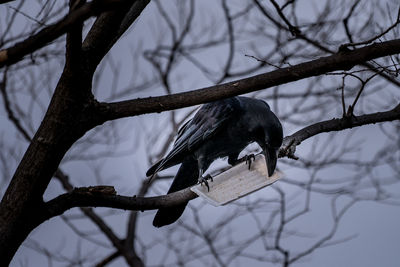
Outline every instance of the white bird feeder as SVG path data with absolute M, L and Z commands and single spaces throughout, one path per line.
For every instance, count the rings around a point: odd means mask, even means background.
M 266 163 L 264 155 L 258 154 L 252 162 L 250 171 L 245 161 L 239 164 L 214 177 L 212 182 L 211 180 L 208 181 L 209 187 L 209 192 L 206 186 L 199 184 L 191 187 L 191 190 L 214 206 L 221 206 L 240 198 L 260 189 L 270 185 L 282 177 L 281 173 L 275 171 L 273 175 L 269 177 Z

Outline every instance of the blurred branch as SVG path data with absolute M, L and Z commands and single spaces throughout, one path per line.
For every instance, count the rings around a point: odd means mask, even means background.
M 27 131 L 22 125 L 20 121 L 14 113 L 11 107 L 11 104 L 6 90 L 7 80 L 7 69 L 6 69 L 3 74 L 3 79 L 0 84 L 0 91 L 4 102 L 5 108 L 9 118 L 18 130 L 24 137 L 28 142 L 31 140 L 29 133 Z
M 11 6 L 8 7 L 10 8 L 16 12 L 16 13 L 20 14 L 25 17 L 28 18 L 28 19 L 33 21 L 41 26 L 47 26 L 47 25 L 31 16 L 24 12 L 23 12 L 17 8 L 15 8 Z
M 230 16 L 229 8 L 226 2 L 226 0 L 222 0 L 222 8 L 225 16 L 227 31 L 228 38 L 229 42 L 228 43 L 229 45 L 228 54 L 225 65 L 221 74 L 222 74 L 220 78 L 218 79 L 217 84 L 221 83 L 223 81 L 230 76 L 229 72 L 233 62 L 235 47 L 234 28 L 231 15 Z
M 300 29 L 297 27 L 292 25 L 283 13 L 282 10 L 283 8 L 281 9 L 278 4 L 275 0 L 270 0 L 271 4 L 272 3 L 279 15 L 286 24 L 287 25 L 289 30 L 293 36 L 296 36 L 301 33 Z M 258 5 L 262 5 L 256 0 L 255 1 L 255 3 Z
M 289 263 L 293 263 L 306 256 L 310 254 L 315 250 L 321 247 L 325 244 L 330 240 L 331 240 L 337 231 L 341 220 L 345 214 L 357 201 L 357 199 L 353 199 L 347 203 L 338 211 L 336 211 L 337 207 L 336 208 L 337 203 L 336 202 L 337 198 L 334 198 L 331 203 L 331 207 L 333 219 L 333 223 L 334 222 L 330 231 L 327 235 L 323 237 L 314 244 L 307 249 L 306 249 L 302 252 L 299 253 L 292 258 L 290 259 Z
M 120 252 L 118 250 L 116 251 L 99 262 L 100 263 L 95 264 L 96 267 L 100 267 L 107 266 L 107 264 L 108 264 L 117 258 L 120 254 Z
M 135 238 L 137 234 L 136 232 L 137 228 L 137 223 L 139 214 L 137 210 L 131 212 L 128 221 L 126 235 L 125 242 L 125 246 L 130 250 L 135 251 L 134 242 L 135 242 Z M 138 192 L 138 197 L 143 197 L 148 191 L 152 185 L 156 180 L 155 178 L 151 181 L 147 180 L 143 180 L 140 188 Z M 160 178 L 157 174 L 157 180 Z M 167 141 L 166 144 L 168 143 Z
M 134 249 L 129 246 L 115 234 L 113 230 L 108 226 L 104 220 L 91 209 L 84 207 L 80 207 L 81 211 L 97 226 L 113 245 L 117 250 L 118 254 L 111 256 L 103 261 L 108 262 L 120 255 L 122 255 L 130 266 L 143 266 L 143 262 L 141 260 L 137 255 Z M 69 177 L 60 169 L 58 169 L 55 174 L 55 176 L 61 183 L 65 190 L 72 192 L 75 190 L 81 190 L 79 189 L 73 188 L 69 181 Z M 107 186 L 96 186 L 87 188 L 88 192 L 93 194 L 97 194 L 114 195 L 115 191 L 113 187 Z
M 292 4 L 296 1 L 294 0 L 290 0 L 286 1 L 286 3 L 282 5 L 281 10 L 285 9 L 288 5 Z
M 347 15 L 342 21 L 344 26 L 347 37 L 349 41 L 350 42 L 352 43 L 353 41 L 351 33 L 349 28 L 349 24 L 348 23 L 354 12 L 356 8 L 360 2 L 360 0 L 358 0 L 354 2 L 350 9 L 350 10 Z
M 160 112 L 190 106 L 260 90 L 310 77 L 316 76 L 337 70 L 349 70 L 354 66 L 365 62 L 369 60 L 394 54 L 400 53 L 400 39 L 389 41 L 371 45 L 350 51 L 337 53 L 330 56 L 324 57 L 314 60 L 254 76 L 222 84 L 187 92 L 155 97 L 150 97 L 111 103 L 99 103 L 98 110 L 99 122 L 102 123 L 109 120 L 155 112 Z
M 304 34 L 299 32 L 296 36 L 296 37 L 317 48 L 321 50 L 322 51 L 333 54 L 336 52 L 330 49 L 326 46 L 324 46 L 319 42 L 308 37 Z M 260 12 L 273 23 L 276 27 L 280 29 L 289 30 L 288 28 L 281 24 L 271 16 L 263 6 L 256 1 L 258 0 L 254 0 Z M 387 80 L 399 87 L 400 87 L 400 82 L 395 79 L 391 76 L 383 72 L 379 74 Z M 360 64 L 364 66 L 365 66 L 372 70 L 373 71 L 375 71 L 375 67 L 370 63 L 366 62 L 364 62 Z M 341 49 L 344 50 L 348 50 L 346 49 Z
M 353 42 L 344 44 L 338 49 L 342 50 L 340 49 L 346 49 L 350 46 L 355 47 L 355 46 L 364 45 L 368 44 L 378 39 L 390 31 L 397 26 L 400 22 L 400 7 L 398 10 L 397 18 L 395 22 L 396 23 L 394 23 L 384 31 L 381 33 L 365 41 L 358 42 L 354 43 Z

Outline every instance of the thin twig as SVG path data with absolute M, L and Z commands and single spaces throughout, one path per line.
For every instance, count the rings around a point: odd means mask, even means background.
M 354 43 L 347 43 L 340 46 L 339 50 L 343 51 L 347 49 L 347 48 L 351 46 L 352 47 L 363 45 L 366 45 L 371 43 L 383 36 L 397 26 L 400 22 L 400 8 L 399 8 L 397 16 L 397 18 L 394 24 L 391 25 L 391 26 L 381 33 L 365 41 L 358 42 Z

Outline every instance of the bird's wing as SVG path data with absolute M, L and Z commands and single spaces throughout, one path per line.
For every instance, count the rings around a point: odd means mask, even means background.
M 236 104 L 229 101 L 220 101 L 207 104 L 202 107 L 193 119 L 193 131 L 188 135 L 188 139 L 184 141 L 186 143 L 189 150 L 195 149 L 197 147 L 220 130 L 222 129 L 226 122 L 230 120 L 234 115 L 237 110 Z
M 174 161 L 174 159 L 179 158 L 188 154 L 194 150 L 210 138 L 221 129 L 223 128 L 226 122 L 235 117 L 237 113 L 242 109 L 239 101 L 236 97 L 208 103 L 202 106 L 192 119 L 187 122 L 179 129 L 177 138 L 172 149 L 164 159 L 160 163 L 155 171 L 155 173 L 169 165 L 170 161 Z
M 182 135 L 186 132 L 187 129 L 189 124 L 191 123 L 192 119 L 189 120 L 182 125 L 179 129 L 177 133 L 177 137 L 174 143 L 174 147 L 177 142 L 177 141 L 181 139 Z

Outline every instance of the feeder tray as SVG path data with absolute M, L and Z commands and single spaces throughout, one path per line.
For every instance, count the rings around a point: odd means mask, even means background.
M 269 185 L 270 185 L 282 177 L 282 173 L 276 172 L 270 177 L 268 177 L 268 171 L 264 155 L 258 154 L 252 162 L 250 170 L 248 168 L 248 164 L 244 162 L 234 166 L 218 175 L 213 177 L 213 181 L 209 180 L 208 182 L 210 190 L 208 191 L 206 186 L 199 184 L 191 187 L 191 190 L 214 206 L 221 206 L 240 198 Z

